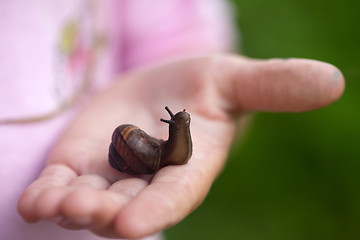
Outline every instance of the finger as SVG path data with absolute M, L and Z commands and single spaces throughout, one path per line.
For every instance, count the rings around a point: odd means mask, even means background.
M 67 195 L 79 189 L 96 189 L 103 190 L 108 188 L 110 184 L 103 178 L 99 176 L 95 175 L 82 175 L 71 180 L 66 186 L 62 187 L 57 187 L 53 186 L 45 190 L 38 196 L 34 205 L 34 208 L 38 218 L 45 219 L 49 219 L 55 222 L 59 222 L 65 217 L 61 215 L 60 209 L 63 202 Z
M 80 217 L 91 216 L 95 217 L 99 215 L 110 215 L 107 213 L 116 213 L 116 208 L 121 206 L 125 202 L 132 198 L 141 190 L 148 184 L 145 180 L 138 178 L 132 178 L 119 181 L 115 183 L 107 190 L 99 190 L 88 188 L 76 188 L 76 190 L 71 192 L 64 200 L 62 210 L 65 215 L 70 218 L 76 218 Z
M 77 174 L 72 170 L 66 166 L 58 164 L 60 165 L 51 165 L 45 168 L 40 177 L 27 188 L 22 195 L 19 200 L 18 205 L 18 211 L 25 220 L 29 222 L 34 222 L 40 219 L 36 211 L 35 205 L 38 198 L 43 192 L 51 188 L 56 188 L 64 186 L 68 184 L 73 179 L 77 177 Z
M 115 222 L 115 229 L 119 232 L 122 237 L 129 238 L 140 238 L 147 235 L 153 234 L 178 223 L 196 208 L 203 200 L 208 192 L 213 181 L 219 170 L 214 171 L 215 161 L 219 162 L 226 157 L 223 153 L 214 151 L 206 160 L 210 163 L 202 169 L 198 166 L 204 162 L 198 157 L 194 157 L 187 165 L 179 166 L 169 166 L 160 170 L 155 176 L 152 183 L 142 191 L 131 201 L 120 210 Z
M 80 188 L 68 194 L 64 199 L 61 205 L 61 214 L 64 219 L 59 224 L 64 227 L 72 229 L 90 228 L 94 227 L 99 228 L 109 225 L 119 208 L 129 201 L 128 196 L 109 191 L 90 189 L 82 189 Z
M 344 88 L 344 79 L 341 73 L 337 68 L 330 64 L 313 60 L 295 59 L 249 60 L 251 59 L 233 57 L 224 57 L 216 61 L 217 65 L 214 69 L 215 79 L 221 95 L 227 100 L 230 108 L 239 111 L 270 111 L 293 112 L 307 111 L 326 106 L 338 99 L 342 95 Z
M 53 187 L 43 191 L 37 198 L 33 205 L 34 205 L 34 210 L 37 218 L 39 219 L 43 219 L 50 220 L 56 223 L 57 223 L 63 219 L 63 216 L 60 215 L 60 207 L 62 202 L 65 197 L 70 191 L 70 190 L 74 190 L 66 187 Z
M 99 187 L 98 180 L 94 184 L 90 183 L 84 183 L 84 179 L 97 180 L 97 176 L 81 176 L 69 182 L 68 186 L 56 187 L 52 187 L 42 191 L 36 199 L 34 206 L 35 215 L 39 219 L 47 219 L 53 221 L 63 227 L 69 229 L 87 229 L 91 230 L 97 234 L 107 237 L 119 237 L 113 229 L 112 222 L 118 211 L 140 191 L 149 183 L 145 179 L 135 178 L 122 180 L 110 186 L 107 190 L 103 189 L 104 185 Z
M 135 178 L 122 180 L 113 185 L 107 190 L 99 190 L 88 188 L 76 188 L 76 190 L 69 192 L 63 199 L 59 215 L 62 216 L 61 221 L 57 223 L 65 228 L 72 229 L 89 229 L 99 235 L 107 237 L 119 237 L 113 229 L 113 220 L 121 208 L 127 203 L 140 191 L 148 184 L 146 180 Z

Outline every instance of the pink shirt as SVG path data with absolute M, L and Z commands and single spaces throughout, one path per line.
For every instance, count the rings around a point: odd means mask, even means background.
M 31 1 L 14 0 L 1 2 L 0 11 L 0 134 L 0 186 L 1 192 L 0 205 L 2 210 L 0 216 L 0 239 L 8 240 L 33 239 L 39 240 L 48 239 L 102 239 L 86 231 L 67 231 L 52 223 L 44 222 L 29 225 L 23 221 L 16 211 L 17 202 L 24 189 L 36 178 L 46 162 L 47 153 L 78 109 L 74 107 L 80 97 L 89 92 L 85 87 L 91 85 L 93 90 L 105 86 L 116 74 L 166 59 L 193 54 L 200 54 L 228 50 L 233 44 L 232 28 L 228 10 L 222 0 L 158 0 L 154 1 L 116 0 L 89 1 L 85 0 L 41 0 Z

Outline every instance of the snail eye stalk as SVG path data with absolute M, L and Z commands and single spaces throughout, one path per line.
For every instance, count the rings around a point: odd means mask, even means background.
M 171 117 L 172 119 L 174 116 L 174 115 L 168 107 L 167 105 L 165 108 Z

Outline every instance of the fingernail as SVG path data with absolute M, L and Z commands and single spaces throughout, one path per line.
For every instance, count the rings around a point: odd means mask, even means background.
M 72 219 L 66 218 L 62 218 L 59 222 L 58 220 L 57 224 L 63 227 L 69 228 L 72 229 L 80 229 L 86 227 L 88 227 L 92 222 L 92 218 L 90 217 L 79 217 L 77 218 L 70 218 Z
M 340 83 L 340 80 L 342 76 L 341 72 L 339 70 L 335 70 L 333 76 L 333 84 L 336 88 Z
M 90 216 L 86 217 L 81 217 L 73 219 L 71 221 L 73 225 L 82 226 L 87 226 L 92 223 L 92 217 L 88 217 Z
M 57 216 L 50 219 L 50 221 L 54 222 L 55 223 L 59 223 L 63 221 L 65 220 L 63 219 L 65 219 L 63 215 L 59 215 L 61 216 Z

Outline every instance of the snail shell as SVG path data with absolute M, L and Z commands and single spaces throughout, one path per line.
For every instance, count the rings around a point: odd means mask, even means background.
M 174 115 L 167 106 L 165 108 L 171 116 L 170 120 L 161 119 L 161 121 L 169 124 L 169 139 L 166 141 L 154 138 L 145 133 L 144 131 L 133 125 L 127 124 L 121 125 L 114 130 L 111 143 L 109 149 L 109 153 L 108 157 L 110 165 L 117 170 L 131 174 L 150 174 L 167 165 L 173 165 L 186 164 L 192 155 L 192 144 L 190 132 L 190 115 L 184 110 Z

